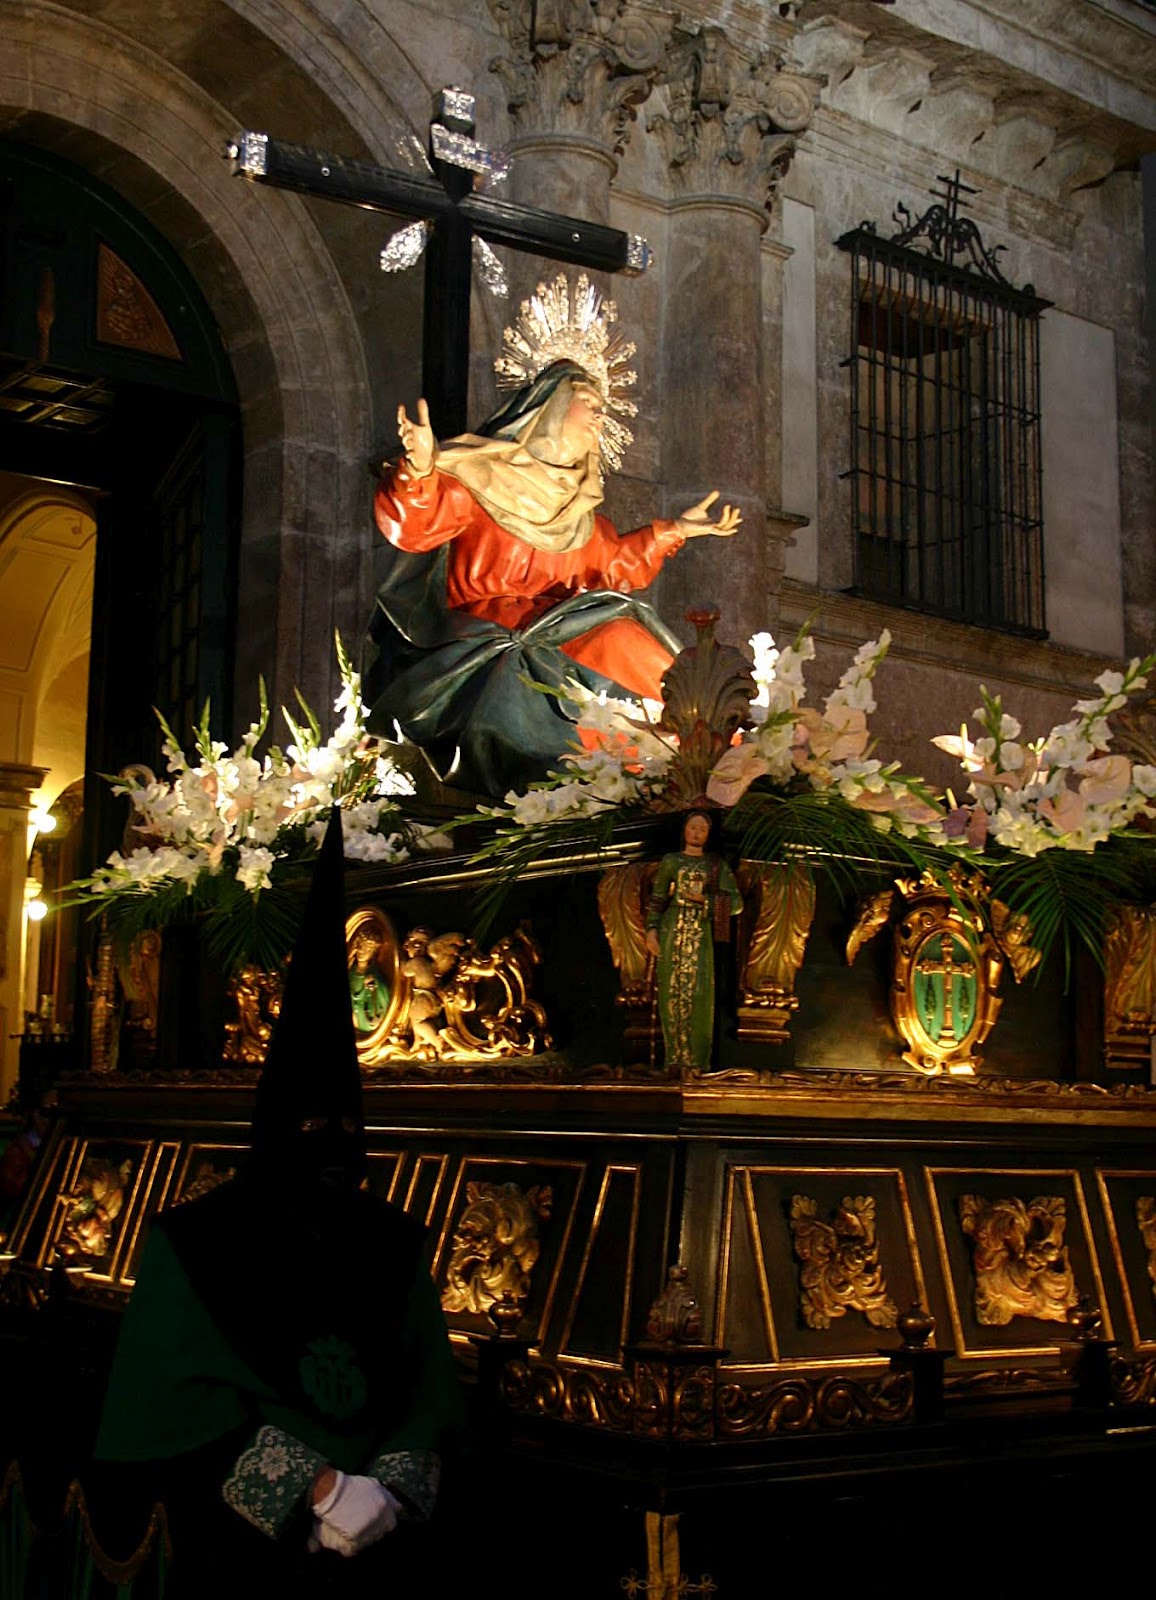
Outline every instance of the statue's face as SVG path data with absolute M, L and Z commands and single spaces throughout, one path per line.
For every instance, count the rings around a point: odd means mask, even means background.
M 605 414 L 605 409 L 601 397 L 593 387 L 580 384 L 575 386 L 560 431 L 561 455 L 568 463 L 576 463 L 586 456 L 598 453 Z
M 686 845 L 696 848 L 704 848 L 709 838 L 710 825 L 706 817 L 698 814 L 693 814 L 687 820 L 684 830 L 684 841 Z

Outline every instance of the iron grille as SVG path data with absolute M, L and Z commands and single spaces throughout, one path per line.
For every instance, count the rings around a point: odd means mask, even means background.
M 855 588 L 860 594 L 982 625 L 1043 637 L 1045 627 L 1041 495 L 1038 315 L 1049 304 L 1030 293 L 882 238 L 863 226 L 837 241 L 851 256 L 851 467 Z

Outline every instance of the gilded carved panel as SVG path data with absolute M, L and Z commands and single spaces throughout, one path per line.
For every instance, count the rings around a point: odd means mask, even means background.
M 1111 1317 L 1080 1176 L 1071 1169 L 927 1168 L 926 1173 L 955 1346 L 964 1359 L 995 1355 L 1051 1354 L 1072 1336 L 1067 1317 L 1083 1296 L 1102 1312 L 1105 1336 L 1112 1338 Z
M 810 1195 L 794 1194 L 790 1202 L 790 1221 L 795 1253 L 799 1262 L 799 1311 L 808 1328 L 823 1330 L 850 1311 L 860 1312 L 872 1327 L 894 1328 L 899 1309 L 889 1295 L 880 1260 L 875 1197 L 868 1195 L 844 1196 L 829 1220 L 819 1215 L 819 1203 Z
M 892 1168 L 798 1168 L 734 1165 L 727 1170 L 714 1340 L 727 1348 L 724 1365 L 745 1370 L 878 1363 L 881 1330 L 895 1328 L 899 1306 L 926 1301 L 926 1289 L 903 1172 Z
M 990 1326 L 1005 1326 L 1016 1316 L 1066 1323 L 1068 1312 L 1079 1299 L 1064 1237 L 1067 1217 L 1065 1200 L 1060 1196 L 1037 1196 L 1027 1201 L 1014 1196 L 991 1199 L 967 1193 L 958 1200 L 961 1226 L 971 1241 L 975 1279 L 975 1311 L 978 1322 Z

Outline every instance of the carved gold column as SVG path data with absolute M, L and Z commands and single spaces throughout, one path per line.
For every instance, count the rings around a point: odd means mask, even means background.
M 663 390 L 664 471 L 670 512 L 678 512 L 716 487 L 744 513 L 744 527 L 724 555 L 711 540 L 694 541 L 662 575 L 661 599 L 664 615 L 677 616 L 689 604 L 710 602 L 721 606 L 729 634 L 739 641 L 775 622 L 784 552 L 793 521 L 768 512 L 767 428 L 779 429 L 778 415 L 769 415 L 765 366 L 762 240 L 779 185 L 794 152 L 796 135 L 808 125 L 814 110 L 819 81 L 784 65 L 778 55 L 739 50 L 718 26 L 677 31 L 663 63 L 663 89 L 648 112 L 648 127 L 663 141 L 672 191 L 665 280 Z
M 6 1101 L 17 1077 L 19 1061 L 19 1035 L 23 1030 L 23 959 L 25 944 L 24 908 L 28 858 L 28 827 L 32 796 L 47 774 L 47 769 L 12 763 L 0 764 L 0 1103 Z
M 793 987 L 804 957 L 816 903 L 816 889 L 812 873 L 800 862 L 785 864 L 751 861 L 742 861 L 737 875 L 744 902 L 739 951 L 738 1038 L 781 1044 L 789 1038 L 789 1021 L 800 1004 Z

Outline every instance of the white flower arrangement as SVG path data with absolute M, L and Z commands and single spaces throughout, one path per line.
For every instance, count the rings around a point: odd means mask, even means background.
M 959 759 L 969 782 L 970 805 L 952 805 L 943 825 L 946 835 L 980 849 L 988 840 L 1018 854 L 1033 857 L 1049 849 L 1089 852 L 1113 835 L 1125 831 L 1140 817 L 1156 818 L 1156 767 L 1133 763 L 1124 755 L 1107 753 L 1113 736 L 1108 718 L 1127 704 L 1129 696 L 1145 689 L 1156 662 L 1155 654 L 1133 659 L 1124 673 L 1108 670 L 1095 680 L 1100 696 L 1075 702 L 1075 716 L 1034 741 L 1023 742 L 1020 722 L 1003 711 L 1001 697 L 982 692 L 982 705 L 972 714 L 984 734 L 972 741 L 965 722 L 958 735 L 937 736 L 932 743 Z
M 276 863 L 302 854 L 302 836 L 319 841 L 332 805 L 342 804 L 346 859 L 385 862 L 403 861 L 427 830 L 405 821 L 396 802 L 414 791 L 411 779 L 395 765 L 385 741 L 368 734 L 360 681 L 338 637 L 337 648 L 342 687 L 333 707 L 341 720 L 325 742 L 316 718 L 299 694 L 303 721 L 282 710 L 291 738 L 284 750 L 272 745 L 259 760 L 255 750 L 267 731 L 269 710 L 262 680 L 259 713 L 234 751 L 210 736 L 208 704 L 194 733 L 196 759 L 191 761 L 163 717 L 164 750 L 170 781 L 159 780 L 147 767 L 129 768 L 114 785 L 114 793 L 127 796 L 133 809 L 132 829 L 143 842 L 126 855 L 117 850 L 83 885 L 93 897 L 139 894 L 182 884 L 189 895 L 206 875 L 230 874 L 253 897 L 270 888 Z

